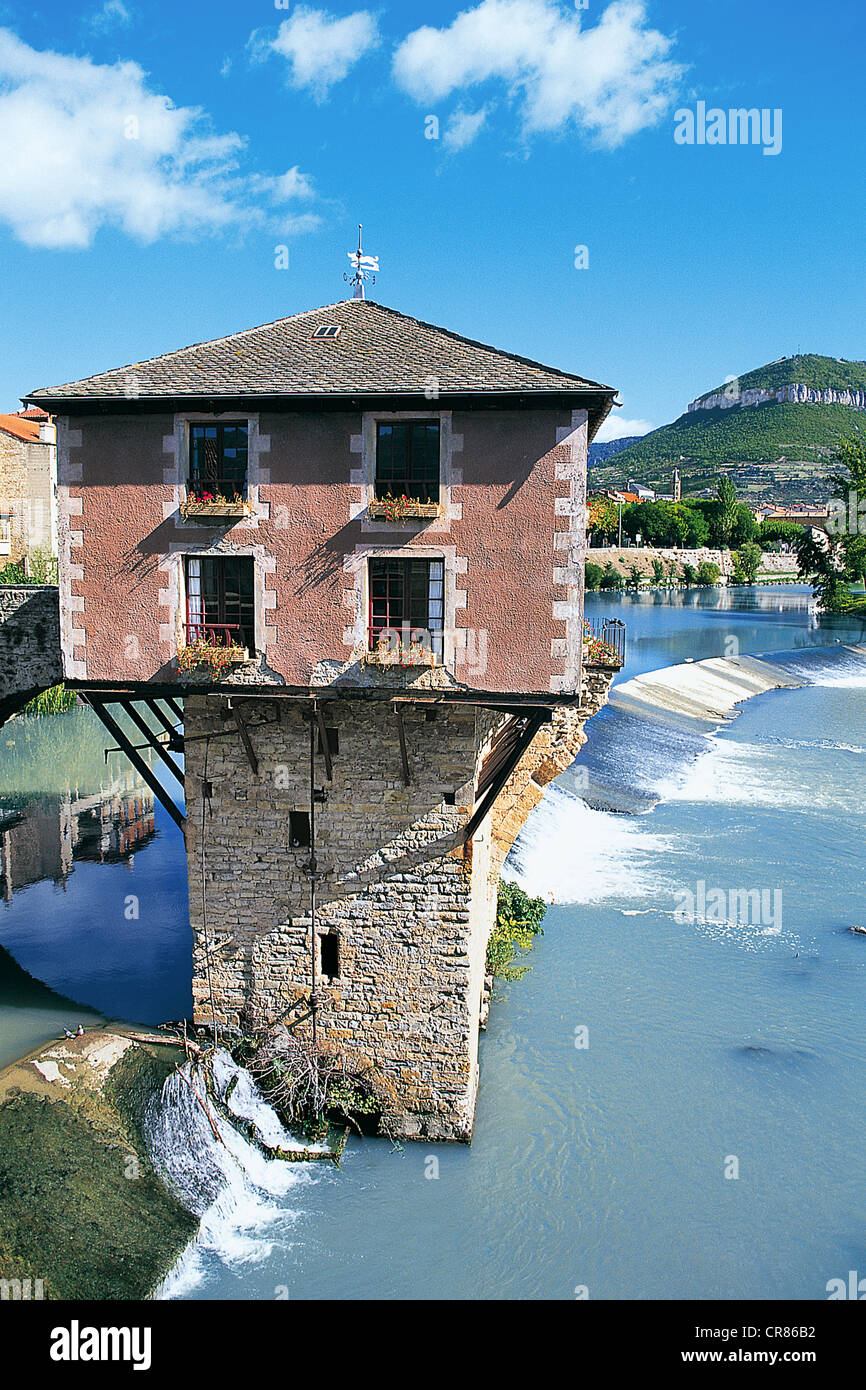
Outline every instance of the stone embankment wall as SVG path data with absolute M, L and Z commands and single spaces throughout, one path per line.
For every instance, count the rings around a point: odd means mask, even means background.
M 651 577 L 653 560 L 661 560 L 667 566 L 670 561 L 675 562 L 677 575 L 681 574 L 683 564 L 688 563 L 696 569 L 704 561 L 715 563 L 726 578 L 733 571 L 733 562 L 730 551 L 709 548 L 679 549 L 664 547 L 641 546 L 637 547 L 601 547 L 588 549 L 586 557 L 588 562 L 603 566 L 611 561 L 625 577 L 631 565 L 637 564 L 642 574 Z
M 58 589 L 47 586 L 12 585 L 0 587 L 0 725 L 31 697 L 62 681 Z
M 315 753 L 316 786 L 325 789 L 326 800 L 316 806 L 317 902 L 316 918 L 317 1026 L 320 1044 L 344 1055 L 349 1070 L 372 1072 L 388 1102 L 390 1130 L 406 1138 L 470 1139 L 478 1079 L 478 1035 L 485 983 L 485 952 L 496 909 L 496 884 L 509 846 L 549 780 L 569 765 L 584 740 L 583 725 L 606 697 L 611 674 L 585 673 L 588 701 L 580 711 L 563 709 L 537 734 L 488 821 L 466 846 L 459 836 L 473 810 L 475 778 L 492 736 L 506 716 L 469 705 L 408 705 L 403 716 L 412 783 L 403 782 L 395 712 L 383 701 L 331 700 L 324 719 L 339 741 L 329 784 L 321 754 Z M 197 696 L 186 699 L 187 836 L 191 916 L 195 935 L 193 985 L 196 1021 L 246 1030 L 282 1021 L 308 1038 L 312 952 L 310 847 L 295 843 L 310 805 L 310 727 L 298 703 L 244 699 L 242 713 L 260 765 L 254 774 L 234 722 L 219 699 Z
M 587 552 L 587 561 L 603 567 L 611 561 L 625 578 L 633 564 L 637 564 L 643 578 L 652 579 L 653 560 L 662 560 L 667 576 L 669 561 L 674 563 L 676 576 L 681 577 L 683 564 L 690 564 L 696 569 L 704 560 L 718 565 L 722 575 L 722 582 L 730 582 L 735 563 L 731 551 L 706 548 L 694 549 L 683 549 L 643 546 L 630 548 L 606 547 L 591 548 Z M 796 556 L 792 554 L 764 552 L 758 577 L 792 579 L 798 576 Z

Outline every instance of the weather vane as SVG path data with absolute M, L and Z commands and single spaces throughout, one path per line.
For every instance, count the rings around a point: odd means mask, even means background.
M 364 255 L 362 248 L 362 224 L 359 224 L 359 238 L 357 252 L 348 252 L 348 257 L 355 273 L 351 278 L 345 272 L 343 278 L 353 286 L 353 297 L 357 299 L 365 299 L 365 284 L 368 280 L 374 285 L 376 281 L 376 273 L 380 270 L 378 257 Z

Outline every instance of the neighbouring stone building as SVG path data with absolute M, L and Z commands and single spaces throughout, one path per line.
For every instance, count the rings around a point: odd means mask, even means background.
M 46 412 L 36 407 L 16 414 L 0 414 L 0 570 L 8 563 L 20 563 L 36 549 L 48 556 L 57 556 L 56 506 L 55 501 L 56 465 L 55 426 Z
M 584 662 L 583 581 L 587 444 L 610 410 L 613 389 L 415 320 L 355 294 L 356 298 L 29 396 L 58 417 L 62 648 L 65 674 L 117 731 L 135 698 L 150 712 L 137 737 L 169 728 L 158 752 L 164 763 L 177 743 L 169 715 L 183 698 L 187 843 L 197 1022 L 241 1029 L 280 1021 L 377 1073 L 392 1098 L 392 1129 L 409 1137 L 469 1139 L 474 1118 L 479 1023 L 485 1004 L 485 956 L 503 858 L 546 783 L 572 761 L 613 674 Z

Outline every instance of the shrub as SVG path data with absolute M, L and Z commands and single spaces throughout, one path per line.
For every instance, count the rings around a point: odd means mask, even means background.
M 587 561 L 585 567 L 585 585 L 588 590 L 598 590 L 601 586 L 603 576 L 604 572 L 601 566 L 590 561 Z
M 531 898 L 515 884 L 500 880 L 496 921 L 488 943 L 486 961 L 487 972 L 496 977 L 507 980 L 517 980 L 523 977 L 530 967 L 512 965 L 515 948 L 519 946 L 525 952 L 531 948 L 535 936 L 544 933 L 541 924 L 546 912 L 546 904 L 541 898 Z
M 624 587 L 623 575 L 613 566 L 612 562 L 608 562 L 605 566 L 600 584 L 600 588 L 606 590 L 622 590 Z
M 713 586 L 717 583 L 721 575 L 721 571 L 718 565 L 713 562 L 706 561 L 702 561 L 698 567 L 696 579 L 697 584 L 701 586 Z

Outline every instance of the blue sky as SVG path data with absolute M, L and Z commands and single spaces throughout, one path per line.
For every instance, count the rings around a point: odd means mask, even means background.
M 0 250 L 3 258 L 0 410 L 16 409 L 18 395 L 344 298 L 343 272 L 362 220 L 366 250 L 381 257 L 382 275 L 370 296 L 410 314 L 618 387 L 623 405 L 616 424 L 663 425 L 699 393 L 740 372 L 798 350 L 864 359 L 862 55 L 865 23 L 861 0 L 842 0 L 829 11 L 795 0 L 590 0 L 586 8 L 552 0 L 478 0 L 370 5 L 225 4 L 217 0 L 102 0 L 61 6 L 0 3 Z M 782 152 L 767 155 L 760 144 L 677 144 L 675 112 L 706 107 L 782 110 Z M 289 247 L 289 269 L 275 268 L 278 246 Z M 588 247 L 588 269 L 574 268 L 577 246 Z

